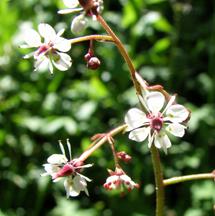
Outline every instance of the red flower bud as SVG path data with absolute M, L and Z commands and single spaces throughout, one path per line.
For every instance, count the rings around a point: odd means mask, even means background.
M 87 62 L 87 67 L 90 69 L 95 70 L 99 68 L 101 63 L 99 59 L 96 57 L 91 57 Z
M 125 162 L 128 162 L 133 158 L 125 152 L 123 151 L 119 152 L 116 153 L 117 157 Z

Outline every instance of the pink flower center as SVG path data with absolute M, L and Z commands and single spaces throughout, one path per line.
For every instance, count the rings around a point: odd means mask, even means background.
M 150 127 L 154 130 L 158 132 L 162 129 L 163 123 L 163 119 L 161 114 L 159 112 L 158 116 L 155 116 L 151 114 L 147 114 L 149 115 L 147 116 L 150 120 Z
M 74 167 L 71 165 L 67 163 L 68 164 L 66 164 L 55 174 L 54 179 L 61 177 L 63 177 L 73 174 L 75 171 Z
M 40 46 L 36 52 L 36 56 L 38 56 L 44 53 L 46 54 L 47 51 L 51 49 L 50 48 L 54 47 L 53 46 L 53 43 L 51 42 L 47 43 L 49 44 L 44 44 Z

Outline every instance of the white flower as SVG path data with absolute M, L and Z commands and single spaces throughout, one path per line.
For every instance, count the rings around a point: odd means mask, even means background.
M 185 121 L 189 118 L 189 112 L 184 106 L 177 104 L 173 104 L 175 100 L 175 96 L 171 97 L 165 108 L 164 107 L 165 102 L 165 98 L 163 94 L 157 91 L 155 92 L 150 92 L 146 94 L 144 98 L 139 96 L 141 103 L 145 109 L 146 113 L 137 108 L 133 108 L 129 110 L 125 117 L 125 121 L 128 126 L 126 131 L 130 131 L 129 138 L 135 141 L 140 142 L 144 141 L 148 136 L 148 147 L 150 148 L 153 142 L 157 148 L 163 148 L 165 152 L 167 152 L 167 148 L 171 147 L 171 143 L 166 133 L 169 132 L 175 136 L 180 137 L 184 135 L 186 127 L 183 123 Z
M 37 48 L 37 50 L 25 56 L 24 57 L 24 58 L 28 58 L 32 56 L 34 57 L 35 61 L 35 70 L 36 70 L 43 65 L 44 65 L 48 66 L 51 73 L 53 73 L 53 66 L 54 66 L 59 70 L 64 71 L 68 69 L 72 64 L 71 58 L 68 54 L 64 53 L 67 52 L 71 49 L 71 45 L 70 41 L 60 36 L 63 34 L 64 30 L 65 29 L 63 29 L 57 33 L 55 31 L 49 24 L 41 23 L 43 24 L 39 24 L 38 29 L 39 33 L 32 29 L 29 30 L 24 33 L 24 39 L 27 45 L 23 45 L 20 47 L 25 48 Z
M 88 196 L 89 194 L 87 188 L 87 181 L 90 182 L 91 180 L 85 176 L 79 173 L 83 168 L 87 168 L 92 166 L 92 164 L 88 164 L 84 165 L 83 162 L 78 159 L 72 159 L 71 156 L 71 147 L 69 141 L 70 140 L 67 140 L 67 144 L 69 152 L 69 160 L 67 159 L 64 148 L 61 142 L 59 141 L 60 146 L 62 153 L 63 154 L 54 154 L 50 156 L 47 160 L 48 163 L 47 163 L 43 165 L 46 172 L 41 175 L 44 176 L 50 175 L 55 183 L 63 178 L 65 178 L 64 182 L 64 186 L 66 191 L 67 197 L 72 196 L 72 197 L 77 196 L 79 195 L 81 191 L 84 191 Z
M 129 192 L 130 191 L 135 188 L 139 188 L 139 184 L 138 184 L 131 180 L 131 178 L 127 175 L 126 175 L 122 169 L 116 168 L 115 172 L 108 170 L 110 174 L 110 175 L 106 180 L 105 184 L 103 185 L 105 189 L 110 190 L 118 189 L 123 190 L 125 188 L 127 188 Z
M 96 18 L 94 10 L 96 10 L 96 13 L 101 13 L 103 9 L 103 0 L 91 0 L 89 8 L 87 7 L 87 11 L 85 11 L 86 9 L 82 8 L 78 0 L 63 0 L 64 4 L 67 8 L 58 11 L 59 14 L 67 14 L 77 12 L 81 12 L 81 14 L 75 17 L 72 22 L 71 25 L 71 29 L 74 33 L 78 33 L 82 31 L 86 28 L 87 24 L 87 20 L 86 17 L 88 16 L 92 16 L 93 19 L 96 20 Z

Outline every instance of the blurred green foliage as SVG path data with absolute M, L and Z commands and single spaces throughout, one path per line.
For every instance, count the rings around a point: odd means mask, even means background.
M 68 15 L 58 15 L 57 10 L 63 7 L 61 0 L 48 0 L 44 1 L 34 0 L 0 0 L 0 162 L 1 171 L 0 176 L 0 216 L 36 216 L 40 215 L 57 216 L 63 215 L 92 216 L 130 215 L 135 216 L 149 216 L 154 215 L 155 205 L 153 172 L 149 151 L 146 144 L 132 142 L 127 139 L 127 135 L 116 137 L 117 150 L 125 150 L 133 156 L 133 161 L 123 167 L 133 179 L 141 184 L 141 188 L 122 197 L 114 193 L 106 192 L 102 187 L 108 174 L 105 168 L 113 168 L 113 162 L 110 149 L 106 146 L 96 152 L 88 161 L 95 164 L 93 168 L 84 173 L 94 181 L 89 184 L 90 198 L 82 194 L 77 198 L 67 200 L 62 182 L 55 184 L 47 177 L 41 178 L 42 166 L 48 156 L 59 151 L 58 144 L 59 139 L 65 141 L 68 137 L 72 144 L 73 156 L 78 156 L 90 143 L 90 137 L 96 133 L 104 132 L 122 123 L 126 111 L 131 107 L 137 105 L 137 100 L 129 78 L 128 69 L 113 44 L 98 43 L 94 44 L 96 54 L 101 58 L 102 66 L 97 72 L 86 69 L 83 58 L 88 48 L 88 43 L 74 45 L 70 53 L 73 59 L 73 67 L 67 72 L 56 71 L 52 77 L 48 71 L 33 72 L 33 61 L 23 60 L 22 56 L 29 50 L 22 50 L 17 47 L 23 43 L 21 34 L 24 27 L 29 26 L 36 28 L 40 22 L 46 22 L 58 28 L 67 27 L 65 37 L 70 38 L 76 37 L 70 32 L 69 27 L 72 17 Z M 138 70 L 151 84 L 162 84 L 170 92 L 179 94 L 178 101 L 188 107 L 192 112 L 189 131 L 183 139 L 173 139 L 173 146 L 169 151 L 168 155 L 161 154 L 166 178 L 178 175 L 213 171 L 214 167 L 215 137 L 215 74 L 214 70 L 215 58 L 215 2 L 211 0 L 171 0 L 124 0 L 116 1 L 106 0 L 104 16 L 125 44 Z M 167 216 L 204 216 L 213 215 L 214 201 L 214 183 L 208 180 L 185 183 L 168 187 L 166 191 Z M 97 23 L 91 21 L 88 29 L 82 34 L 105 33 Z

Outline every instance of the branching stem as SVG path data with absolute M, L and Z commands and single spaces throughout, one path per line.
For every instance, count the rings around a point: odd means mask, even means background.
M 163 180 L 163 182 L 164 186 L 168 186 L 174 184 L 180 183 L 182 182 L 195 180 L 210 179 L 215 179 L 215 174 L 213 173 L 201 173 L 203 174 L 198 174 L 188 175 L 176 177 L 171 178 Z
M 102 138 L 90 148 L 88 149 L 84 152 L 82 154 L 79 158 L 81 161 L 85 161 L 92 153 L 105 143 L 107 142 L 110 136 L 112 137 L 122 132 L 126 129 L 127 125 L 125 124 L 122 125 L 110 131 L 107 136 L 105 136 Z

